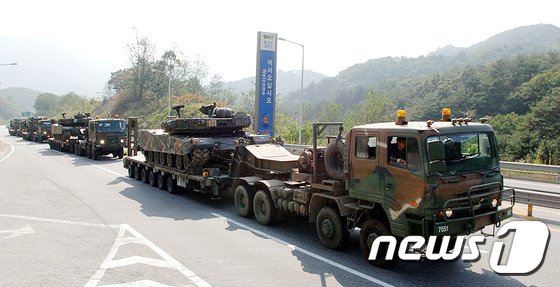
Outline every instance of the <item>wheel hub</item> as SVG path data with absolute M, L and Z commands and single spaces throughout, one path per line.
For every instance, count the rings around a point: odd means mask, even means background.
M 371 247 L 376 238 L 380 237 L 380 235 L 375 232 L 370 232 L 372 233 L 368 234 L 367 241 L 368 246 L 370 246 Z
M 322 222 L 321 226 L 321 230 L 324 236 L 330 239 L 334 237 L 334 230 L 335 230 L 333 222 L 329 219 L 324 219 Z

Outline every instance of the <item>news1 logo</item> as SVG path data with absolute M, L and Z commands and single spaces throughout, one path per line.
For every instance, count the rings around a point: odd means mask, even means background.
M 496 235 L 498 239 L 493 243 L 490 255 L 490 266 L 497 274 L 527 274 L 537 270 L 541 265 L 545 256 L 550 236 L 550 232 L 544 223 L 537 221 L 513 221 L 501 226 Z M 419 250 L 425 247 L 425 255 L 427 260 L 454 260 L 460 257 L 464 261 L 479 261 L 480 255 L 479 244 L 484 243 L 486 239 L 484 235 L 474 235 L 465 240 L 465 236 L 457 236 L 454 247 L 450 248 L 449 244 L 451 240 L 451 236 L 442 236 L 440 251 L 434 252 L 437 240 L 437 236 L 430 236 L 427 243 L 423 236 L 407 236 L 401 242 L 397 253 L 400 260 L 421 260 L 421 254 L 410 250 Z M 385 260 L 392 260 L 397 246 L 397 239 L 392 236 L 380 236 L 374 240 L 368 260 L 376 260 L 381 243 L 388 244 Z M 504 239 L 513 236 L 509 250 L 509 254 L 505 254 L 506 246 Z M 463 249 L 466 242 L 471 252 L 464 255 Z

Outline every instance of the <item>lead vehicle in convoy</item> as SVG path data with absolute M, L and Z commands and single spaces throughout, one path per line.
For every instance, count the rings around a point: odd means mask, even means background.
M 450 110 L 445 110 L 441 121 L 407 122 L 405 112 L 399 111 L 397 122 L 362 125 L 354 127 L 343 137 L 341 123 L 317 123 L 313 125 L 313 147 L 304 151 L 299 157 L 290 154 L 282 145 L 262 136 L 239 134 L 234 146 L 230 146 L 231 156 L 223 161 L 230 168 L 215 169 L 209 160 L 198 169 L 182 168 L 169 163 L 177 161 L 153 160 L 162 154 L 128 156 L 123 161 L 131 176 L 175 193 L 179 185 L 192 190 L 212 193 L 216 196 L 224 192 L 232 192 L 237 213 L 245 217 L 254 216 L 259 223 L 269 225 L 290 213 L 307 217 L 310 222 L 314 222 L 319 239 L 324 245 L 332 249 L 342 249 L 347 243 L 350 231 L 360 229 L 359 242 L 364 255 L 368 259 L 372 243 L 379 236 L 390 235 L 400 238 L 411 235 L 428 236 L 448 236 L 452 238 L 482 230 L 486 226 L 497 225 L 511 216 L 514 199 L 513 190 L 504 191 L 495 136 L 490 126 L 484 123 L 475 123 L 467 119 L 450 119 Z M 328 126 L 338 127 L 339 133 L 324 149 L 317 148 L 317 140 Z M 130 119 L 131 136 L 141 138 L 146 131 L 137 131 L 137 119 Z M 131 140 L 130 150 L 145 150 L 147 144 Z M 383 267 L 393 263 L 382 256 L 370 263 Z M 219 147 L 225 142 L 215 138 L 207 148 Z M 180 149 L 197 141 L 188 141 L 173 146 Z

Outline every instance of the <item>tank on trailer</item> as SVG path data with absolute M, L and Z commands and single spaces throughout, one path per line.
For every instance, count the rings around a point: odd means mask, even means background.
M 217 108 L 215 104 L 207 106 L 203 106 L 198 110 L 207 115 L 207 117 L 189 118 L 183 118 L 180 111 L 185 105 L 179 105 L 174 107 L 177 113 L 177 117 L 169 118 L 162 123 L 162 130 L 143 130 L 139 131 L 138 147 L 144 154 L 148 162 L 152 162 L 182 170 L 190 171 L 206 167 L 214 167 L 224 171 L 228 170 L 237 139 L 248 136 L 243 129 L 249 127 L 251 123 L 250 117 L 246 113 L 234 111 L 228 108 Z

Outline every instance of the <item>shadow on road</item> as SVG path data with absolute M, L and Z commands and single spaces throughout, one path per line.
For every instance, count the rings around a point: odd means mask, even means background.
M 140 203 L 142 212 L 147 216 L 164 217 L 176 220 L 202 220 L 216 218 L 210 212 L 223 214 L 251 227 L 285 241 L 297 245 L 302 245 L 304 249 L 336 262 L 343 262 L 350 268 L 371 277 L 396 285 L 435 286 L 470 286 L 474 284 L 481 286 L 506 286 L 513 287 L 526 285 L 510 277 L 501 276 L 490 270 L 474 270 L 472 263 L 460 261 L 450 262 L 437 261 L 400 262 L 388 270 L 377 268 L 369 264 L 362 256 L 359 245 L 358 231 L 352 232 L 348 249 L 341 251 L 329 250 L 321 245 L 315 233 L 315 223 L 309 223 L 306 218 L 295 216 L 288 216 L 283 220 L 271 226 L 262 226 L 254 223 L 252 219 L 243 218 L 236 216 L 231 195 L 227 195 L 219 201 L 213 200 L 208 196 L 196 193 L 188 192 L 177 195 L 170 194 L 136 180 L 128 180 L 132 186 L 122 190 L 121 194 Z M 359 279 L 356 275 L 324 262 L 321 262 L 296 248 L 292 253 L 301 263 L 303 270 L 308 273 L 317 275 L 321 278 L 322 286 L 328 286 L 327 280 L 335 279 L 338 283 L 346 286 L 376 285 L 366 279 Z M 225 229 L 229 231 L 247 230 L 228 221 L 228 225 Z M 266 238 L 259 234 L 252 232 L 255 236 Z

